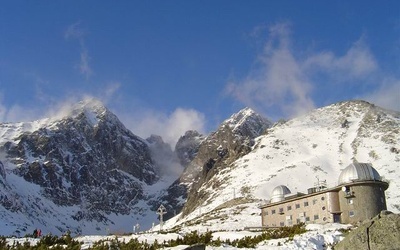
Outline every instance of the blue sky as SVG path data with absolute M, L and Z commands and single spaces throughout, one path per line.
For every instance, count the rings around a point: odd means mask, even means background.
M 205 132 L 215 129 L 219 123 L 245 106 L 249 106 L 272 120 L 294 117 L 315 108 L 350 99 L 363 99 L 392 110 L 400 111 L 400 1 L 142 1 L 1 1 L 0 14 L 0 122 L 27 121 L 49 116 L 82 99 L 94 97 L 99 99 L 110 109 L 136 134 L 145 137 L 153 133 L 162 135 L 165 140 L 172 143 L 186 130 L 190 128 Z

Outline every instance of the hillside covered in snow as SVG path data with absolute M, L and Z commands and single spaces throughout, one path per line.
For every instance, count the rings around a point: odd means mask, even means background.
M 340 171 L 354 161 L 371 163 L 385 180 L 389 182 L 389 188 L 386 192 L 388 209 L 396 213 L 400 213 L 400 182 L 398 178 L 400 169 L 400 113 L 385 110 L 363 101 L 349 101 L 335 104 L 315 110 L 308 114 L 286 121 L 277 123 L 256 139 L 251 151 L 231 164 L 210 176 L 196 191 L 209 197 L 190 214 L 178 216 L 167 225 L 174 227 L 193 224 L 213 227 L 215 223 L 224 223 L 231 220 L 237 222 L 236 229 L 246 227 L 260 226 L 260 216 L 257 207 L 269 199 L 272 189 L 279 185 L 286 185 L 294 192 L 306 192 L 318 182 L 326 181 L 328 187 L 336 187 Z M 254 215 L 244 220 L 241 219 L 244 213 Z
M 141 230 L 159 231 L 156 209 L 162 204 L 168 209 L 164 229 L 182 231 L 241 231 L 247 227 L 259 227 L 261 223 L 259 206 L 269 199 L 272 189 L 279 185 L 286 185 L 294 192 L 304 192 L 319 182 L 326 181 L 329 188 L 335 186 L 341 170 L 354 161 L 371 163 L 384 179 L 389 182 L 389 188 L 386 192 L 388 209 L 396 213 L 400 212 L 400 183 L 398 179 L 400 168 L 400 113 L 385 110 L 364 101 L 350 101 L 338 103 L 317 109 L 303 116 L 273 124 L 249 108 L 243 109 L 226 120 L 214 131 L 207 135 L 201 135 L 195 131 L 189 131 L 182 136 L 173 150 L 156 135 L 146 140 L 135 135 L 123 126 L 117 117 L 98 102 L 93 101 L 76 105 L 67 116 L 60 118 L 51 118 L 29 123 L 0 124 L 0 234 L 22 236 L 36 228 L 42 228 L 43 232 L 59 234 L 69 230 L 74 234 L 96 234 L 103 235 L 115 232 L 132 232 L 134 225 L 139 224 Z M 171 164 L 178 164 L 173 169 L 183 169 L 179 177 L 166 174 Z

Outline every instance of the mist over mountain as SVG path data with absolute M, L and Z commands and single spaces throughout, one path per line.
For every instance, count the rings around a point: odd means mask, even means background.
M 270 195 L 270 191 L 277 185 L 286 184 L 293 190 L 304 191 L 318 179 L 334 185 L 341 170 L 353 161 L 370 162 L 390 184 L 387 191 L 388 209 L 400 212 L 400 183 L 397 178 L 400 165 L 400 113 L 385 110 L 364 101 L 351 101 L 338 103 L 315 110 L 306 115 L 274 124 L 247 107 L 226 120 L 214 131 L 204 136 L 191 129 L 182 135 L 176 145 L 169 145 L 159 136 L 153 135 L 144 140 L 126 129 L 119 119 L 97 100 L 86 100 L 75 105 L 61 117 L 49 118 L 33 122 L 0 124 L 0 220 L 3 226 L 0 230 L 1 235 L 23 235 L 37 228 L 59 235 L 67 230 L 77 234 L 107 234 L 111 232 L 130 232 L 134 224 L 139 223 L 142 229 L 147 229 L 159 221 L 155 212 L 162 203 L 167 209 L 167 227 L 174 227 L 197 222 L 198 226 L 224 222 L 220 218 L 232 213 L 231 209 L 240 209 L 235 219 L 240 226 L 259 226 L 260 220 L 257 206 Z

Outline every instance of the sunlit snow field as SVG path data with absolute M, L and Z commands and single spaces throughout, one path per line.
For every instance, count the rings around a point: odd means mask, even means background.
M 346 229 L 350 227 L 349 225 L 335 224 L 317 225 L 319 224 L 310 224 L 306 226 L 307 232 L 303 234 L 295 236 L 293 240 L 286 238 L 264 241 L 258 244 L 257 249 L 312 249 L 316 250 L 323 249 L 331 249 L 330 245 L 341 241 L 343 238 L 342 234 L 338 229 Z M 116 239 L 121 242 L 127 242 L 135 237 L 141 242 L 145 242 L 152 244 L 156 240 L 160 243 L 171 239 L 175 239 L 182 236 L 180 234 L 176 233 L 161 234 L 157 232 L 146 232 L 139 234 L 135 234 L 127 236 L 116 236 L 112 235 L 108 236 L 99 236 L 95 235 L 89 236 L 79 236 L 74 239 L 82 243 L 82 249 L 88 249 L 96 242 L 102 240 L 104 241 Z M 242 238 L 246 236 L 254 236 L 262 233 L 261 232 L 241 231 L 221 231 L 212 233 L 214 240 L 219 238 L 223 241 L 228 239 L 233 240 Z M 23 243 L 27 241 L 32 245 L 35 245 L 40 239 L 28 238 L 8 238 L 7 242 L 11 245 L 15 242 Z M 208 250 L 231 249 L 240 249 L 227 245 L 223 245 L 218 247 L 210 246 L 205 247 Z M 164 248 L 174 250 L 185 249 L 188 245 L 181 245 L 176 247 Z

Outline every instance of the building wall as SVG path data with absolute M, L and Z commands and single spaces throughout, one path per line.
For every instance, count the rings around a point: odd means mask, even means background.
M 352 224 L 363 221 L 363 220 L 372 218 L 377 215 L 381 211 L 387 209 L 386 205 L 386 201 L 384 191 L 386 189 L 384 183 L 376 182 L 366 182 L 364 183 L 358 183 L 354 185 L 347 185 L 348 191 L 339 191 L 339 200 L 341 212 L 341 223 L 350 223 Z
M 341 186 L 320 192 L 269 204 L 262 207 L 262 226 L 267 227 L 291 226 L 300 222 L 311 223 L 318 223 L 320 224 L 332 222 L 349 223 L 353 224 L 373 217 L 380 213 L 381 210 L 386 210 L 386 201 L 384 192 L 387 188 L 389 184 L 382 182 L 368 182 L 361 182 L 344 185 L 349 190 L 343 191 Z
M 302 196 L 304 197 L 284 201 L 282 202 L 272 203 L 267 205 L 262 208 L 262 226 L 269 227 L 290 226 L 301 222 L 310 223 L 322 223 L 333 222 L 333 217 L 328 210 L 328 200 L 327 193 L 315 193 L 317 194 Z

